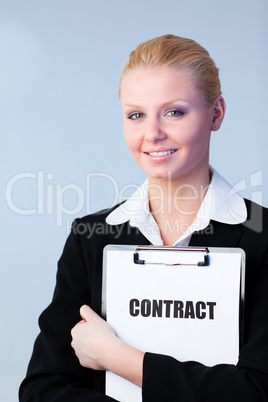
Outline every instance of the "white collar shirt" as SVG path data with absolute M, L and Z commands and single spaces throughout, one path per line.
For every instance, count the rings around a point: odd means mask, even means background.
M 212 174 L 212 178 L 209 186 L 198 212 L 195 220 L 177 240 L 173 245 L 176 246 L 188 246 L 192 235 L 196 231 L 204 230 L 212 220 L 227 224 L 234 225 L 244 222 L 247 218 L 247 211 L 244 199 L 236 191 L 215 169 L 211 168 Z M 115 225 L 122 224 L 128 221 L 130 226 L 137 227 L 140 231 L 149 241 L 152 245 L 164 245 L 162 240 L 159 228 L 149 208 L 148 189 L 148 181 L 146 180 L 134 193 L 130 198 L 114 210 L 107 216 L 106 221 L 109 225 Z

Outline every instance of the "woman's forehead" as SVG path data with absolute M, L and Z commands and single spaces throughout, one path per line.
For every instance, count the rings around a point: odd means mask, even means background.
M 157 96 L 163 96 L 167 94 L 180 93 L 189 95 L 189 93 L 197 92 L 197 90 L 191 76 L 184 71 L 179 71 L 175 69 L 137 69 L 128 72 L 122 81 L 121 86 L 121 100 L 126 98 L 140 96 L 153 96 L 154 94 Z

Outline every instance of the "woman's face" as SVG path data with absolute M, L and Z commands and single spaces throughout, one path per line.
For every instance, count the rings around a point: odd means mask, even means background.
M 121 88 L 121 98 L 124 120 L 124 134 L 125 140 L 136 162 L 147 174 L 149 179 L 162 179 L 191 178 L 193 174 L 201 175 L 204 171 L 208 174 L 210 130 L 216 130 L 220 127 L 214 123 L 219 112 L 217 108 L 206 106 L 203 95 L 195 87 L 188 74 L 174 70 L 154 70 L 136 70 L 128 72 L 123 78 Z

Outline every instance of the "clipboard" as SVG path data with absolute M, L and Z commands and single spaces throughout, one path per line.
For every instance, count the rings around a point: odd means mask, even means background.
M 103 261 L 102 302 L 102 315 L 110 324 L 119 338 L 140 350 L 172 356 L 180 361 L 197 361 L 207 366 L 219 364 L 237 364 L 239 355 L 239 351 L 243 343 L 243 323 L 245 288 L 245 252 L 239 248 L 192 247 L 143 246 L 109 245 L 104 248 Z M 113 373 L 106 371 L 106 394 L 122 402 L 142 402 L 142 397 L 140 388 Z

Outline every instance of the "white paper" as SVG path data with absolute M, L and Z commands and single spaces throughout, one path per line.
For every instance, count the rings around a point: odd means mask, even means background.
M 239 349 L 239 315 L 241 253 L 228 253 L 224 252 L 210 253 L 210 261 L 209 266 L 167 266 L 148 264 L 143 265 L 133 264 L 133 251 L 116 250 L 116 247 L 106 251 L 106 308 L 107 320 L 114 329 L 119 338 L 133 346 L 144 351 L 158 353 L 172 356 L 181 361 L 194 360 L 209 366 L 221 363 L 237 364 Z M 122 402 L 138 402 L 142 400 L 140 388 L 119 377 L 112 373 L 106 372 L 106 394 Z M 153 262 L 153 252 L 149 251 L 146 256 L 144 251 L 141 257 Z M 192 252 L 186 251 L 187 264 Z M 172 262 L 171 253 L 167 262 Z M 158 251 L 157 262 L 160 257 Z M 165 260 L 167 255 L 165 250 Z

